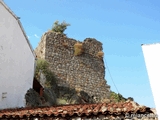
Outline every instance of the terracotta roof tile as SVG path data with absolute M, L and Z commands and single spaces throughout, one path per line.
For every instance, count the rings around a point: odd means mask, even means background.
M 99 114 L 119 115 L 121 114 L 130 113 L 142 112 L 143 113 L 148 112 L 152 113 L 151 109 L 145 106 L 138 106 L 140 105 L 133 103 L 135 102 L 128 101 L 130 102 L 120 103 L 112 103 L 106 104 L 108 103 L 90 104 L 70 105 L 58 106 L 45 107 L 29 108 L 9 109 L 0 110 L 0 118 L 22 118 L 34 116 L 38 117 L 49 116 L 60 116 L 64 117 L 67 116 L 71 116 L 75 115 L 80 116 L 84 115 L 88 116 L 92 114 L 96 115 Z

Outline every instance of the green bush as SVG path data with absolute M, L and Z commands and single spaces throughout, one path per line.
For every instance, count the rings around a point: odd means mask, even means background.
M 48 69 L 49 65 L 49 63 L 48 62 L 42 59 L 38 59 L 36 62 L 36 73 L 35 71 L 36 75 L 40 72 L 40 71 L 41 69 L 44 74 Z
M 125 101 L 128 100 L 122 96 L 122 95 L 118 93 L 118 94 L 112 91 L 111 92 L 111 97 L 110 95 L 112 101 L 113 100 L 114 102 L 118 102 Z
M 63 32 L 68 28 L 66 27 L 71 25 L 69 24 L 64 21 L 61 23 L 58 22 L 60 21 L 55 21 L 57 22 L 54 22 L 52 29 L 53 32 L 65 33 Z
M 40 69 L 45 76 L 46 78 L 46 84 L 45 82 L 46 86 L 50 87 L 54 84 L 56 83 L 56 79 L 53 73 L 53 72 L 50 71 L 49 67 L 49 63 L 46 61 L 42 59 L 38 59 L 36 63 L 38 63 L 36 65 L 36 69 L 35 76 L 39 76 Z

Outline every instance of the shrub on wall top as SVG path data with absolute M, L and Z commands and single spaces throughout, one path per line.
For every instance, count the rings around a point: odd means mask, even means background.
M 58 22 L 60 21 L 55 21 L 57 22 L 54 22 L 52 29 L 53 32 L 64 33 L 64 31 L 68 28 L 66 27 L 71 25 L 69 24 L 64 21 L 61 23 Z

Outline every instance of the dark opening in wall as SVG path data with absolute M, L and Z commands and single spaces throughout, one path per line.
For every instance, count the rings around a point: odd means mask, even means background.
M 41 96 L 43 96 L 43 88 L 40 84 L 36 78 L 34 78 L 33 83 L 33 89 Z

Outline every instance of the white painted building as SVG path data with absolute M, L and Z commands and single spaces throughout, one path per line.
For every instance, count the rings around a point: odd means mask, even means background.
M 4 4 L 3 0 L 0 0 L 0 109 L 8 108 L 25 107 L 25 95 L 28 89 L 32 87 L 34 74 L 35 66 L 35 55 L 33 50 L 25 33 L 19 20 L 15 14 Z
M 153 97 L 154 97 L 154 101 L 156 106 L 156 110 L 159 117 L 160 115 L 160 43 L 155 43 L 157 44 L 143 44 L 142 47 L 144 57 L 145 61 L 146 67 L 148 74 L 149 79 L 152 91 Z

